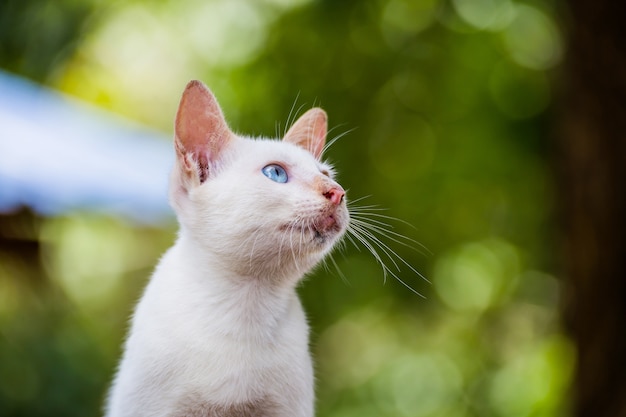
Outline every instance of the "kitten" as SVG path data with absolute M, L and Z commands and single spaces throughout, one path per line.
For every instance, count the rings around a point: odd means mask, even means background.
M 282 140 L 253 139 L 232 134 L 214 96 L 201 82 L 193 81 L 186 86 L 177 112 L 175 126 L 176 164 L 171 177 L 170 198 L 180 224 L 178 239 L 161 260 L 136 308 L 122 360 L 109 395 L 105 416 L 303 417 L 311 417 L 314 412 L 313 371 L 308 345 L 308 327 L 295 287 L 305 274 L 327 255 L 347 229 L 349 221 L 344 189 L 333 179 L 333 169 L 320 160 L 327 134 L 326 112 L 318 108 L 311 109 L 296 121 Z

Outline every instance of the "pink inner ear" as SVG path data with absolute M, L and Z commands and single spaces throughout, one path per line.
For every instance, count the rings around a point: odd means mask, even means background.
M 327 132 L 327 116 L 323 109 L 318 108 L 314 108 L 309 110 L 297 120 L 284 137 L 284 140 L 295 144 L 309 151 L 318 159 L 320 158 L 324 148 Z
M 178 157 L 186 168 L 196 172 L 201 183 L 209 176 L 209 166 L 215 162 L 224 146 L 231 139 L 231 134 L 217 101 L 208 88 L 199 81 L 190 81 L 183 93 L 175 121 L 176 147 Z M 190 155 L 196 167 L 189 167 L 188 155 Z

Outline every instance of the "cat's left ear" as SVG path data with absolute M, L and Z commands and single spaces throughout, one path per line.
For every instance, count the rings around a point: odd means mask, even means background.
M 283 140 L 297 145 L 307 150 L 314 155 L 316 159 L 320 158 L 324 148 L 327 132 L 327 116 L 324 110 L 320 108 L 312 108 L 300 117 L 291 127 L 286 134 Z

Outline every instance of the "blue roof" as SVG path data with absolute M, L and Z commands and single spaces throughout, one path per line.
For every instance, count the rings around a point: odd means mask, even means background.
M 90 210 L 118 215 L 143 223 L 156 223 L 173 219 L 167 199 L 168 176 L 173 164 L 174 152 L 170 137 L 69 97 L 0 71 L 0 212 L 7 212 L 24 205 L 43 215 L 58 215 L 77 210 Z

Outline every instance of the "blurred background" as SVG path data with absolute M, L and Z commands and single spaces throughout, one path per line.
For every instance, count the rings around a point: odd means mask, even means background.
M 577 96 L 595 81 L 578 82 L 585 51 L 594 46 L 592 31 L 578 31 L 575 16 L 596 16 L 553 0 L 176 0 L 163 1 L 41 0 L 3 0 L 0 4 L 0 416 L 98 416 L 119 356 L 130 313 L 159 257 L 175 240 L 176 221 L 167 203 L 167 180 L 173 159 L 172 143 L 173 121 L 180 94 L 189 79 L 200 79 L 214 91 L 234 132 L 271 137 L 283 131 L 290 112 L 320 105 L 330 114 L 330 138 L 346 134 L 326 152 L 351 200 L 383 209 L 391 230 L 419 242 L 411 248 L 385 238 L 384 242 L 428 280 L 387 258 L 387 266 L 422 297 L 388 276 L 365 249 L 347 242 L 327 268 L 319 267 L 299 289 L 312 327 L 312 347 L 317 369 L 318 417 L 394 416 L 501 417 L 582 415 L 580 379 L 586 339 L 580 337 L 576 317 L 596 317 L 590 329 L 603 317 L 576 313 L 581 290 L 591 305 L 616 303 L 589 293 L 571 270 L 589 274 L 608 251 L 595 227 L 583 221 L 580 233 L 571 232 L 586 213 L 572 208 L 587 195 L 575 193 L 576 173 L 585 176 L 595 166 L 616 167 L 607 155 L 621 155 L 615 141 L 593 161 L 584 159 L 596 145 L 577 146 L 567 127 L 576 122 L 576 132 L 586 131 L 585 118 L 595 95 Z M 597 54 L 615 57 L 594 81 L 611 80 L 611 65 L 624 61 L 615 42 Z M 603 219 L 614 198 L 623 203 L 621 189 L 608 189 L 594 214 Z M 623 361 L 607 352 L 614 375 L 621 375 Z M 604 362 L 592 367 L 600 387 Z M 600 35 L 610 37 L 613 26 L 605 21 Z M 623 289 L 605 286 L 609 294 L 626 295 Z M 597 353 L 611 344 L 606 338 L 599 341 Z M 607 331 L 622 341 L 624 331 Z M 577 158 L 563 150 L 578 148 Z M 605 276 L 597 273 L 594 289 Z M 603 8 L 604 16 L 621 16 Z M 589 269 L 575 267 L 586 259 Z

